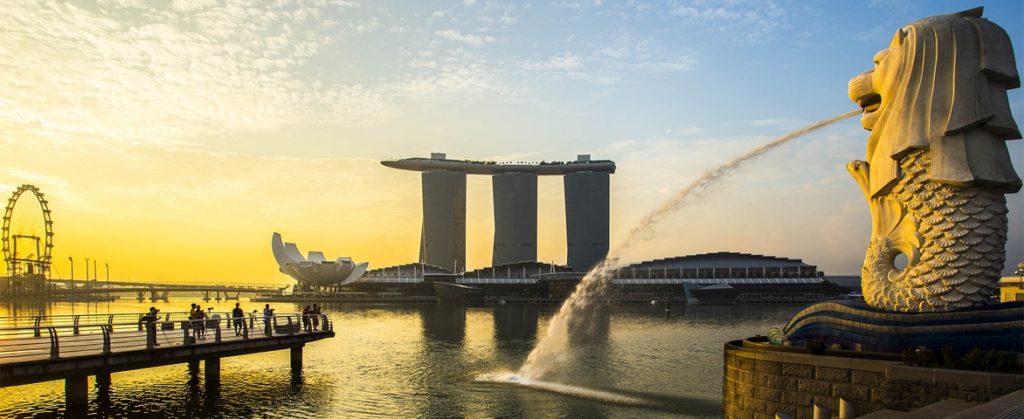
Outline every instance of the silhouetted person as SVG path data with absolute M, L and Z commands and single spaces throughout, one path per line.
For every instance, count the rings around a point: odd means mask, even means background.
M 200 308 L 196 310 L 194 317 L 194 325 L 196 333 L 198 339 L 205 339 L 205 334 L 206 324 L 205 326 L 206 313 Z
M 269 304 L 266 304 L 263 313 L 263 319 L 265 324 L 264 335 L 269 336 L 271 335 L 271 319 L 273 316 L 273 312 L 274 310 L 270 308 Z
M 233 324 L 236 337 L 242 335 L 242 329 L 245 327 L 244 322 L 244 312 L 240 307 L 240 303 L 236 303 L 235 307 L 232 311 Z
M 311 316 L 312 328 L 314 331 L 318 330 L 319 322 L 319 317 L 321 313 L 320 309 L 317 304 L 313 304 L 313 307 L 310 312 Z
M 306 306 L 302 311 L 302 321 L 303 329 L 310 333 L 311 329 L 311 311 L 310 306 Z
M 160 346 L 156 341 L 156 323 L 159 310 L 154 307 L 151 307 L 148 313 L 143 316 L 141 320 L 145 322 L 147 341 L 147 347 Z

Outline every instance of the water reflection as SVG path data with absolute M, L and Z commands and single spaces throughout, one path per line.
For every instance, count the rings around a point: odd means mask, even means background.
M 501 349 L 520 348 L 525 344 L 532 346 L 536 338 L 537 334 L 539 315 L 539 308 L 535 306 L 497 306 L 492 309 L 495 344 Z
M 434 340 L 448 343 L 461 345 L 465 337 L 466 323 L 466 309 L 464 306 L 451 304 L 430 304 L 422 307 L 420 311 L 424 336 Z
M 576 340 L 565 353 L 573 359 L 558 370 L 554 380 L 581 386 L 618 391 L 663 401 L 665 409 L 657 410 L 617 405 L 526 388 L 475 382 L 472 378 L 483 372 L 518 369 L 557 307 L 503 306 L 480 308 L 440 305 L 372 305 L 326 304 L 324 310 L 332 314 L 337 338 L 305 345 L 303 373 L 296 375 L 290 371 L 287 350 L 222 359 L 220 386 L 207 388 L 201 370 L 190 372 L 186 364 L 113 374 L 110 386 L 96 385 L 90 397 L 89 415 L 98 416 L 220 417 L 259 416 L 302 417 L 630 417 L 647 416 L 720 417 L 722 342 L 763 332 L 769 327 L 781 325 L 801 307 L 698 306 L 674 305 L 667 316 L 663 306 L 612 307 L 600 316 L 591 339 Z M 63 381 L 0 389 L 0 416 L 56 416 L 63 410 Z M 94 304 L 2 305 L 0 315 L 24 315 L 146 310 L 153 303 L 118 302 Z M 186 309 L 189 301 L 155 304 L 164 311 Z M 302 308 L 295 304 L 273 304 L 280 313 Z M 250 310 L 263 304 L 242 302 L 243 309 Z
M 418 406 L 419 416 L 431 416 L 437 412 L 447 412 L 452 416 L 460 417 L 465 416 L 461 393 L 450 391 L 451 384 L 460 380 L 458 367 L 465 364 L 464 352 L 457 349 L 464 346 L 466 326 L 466 310 L 465 306 L 446 304 L 423 305 L 420 312 L 422 329 L 425 340 L 420 352 L 419 363 L 423 372 L 417 376 L 417 384 L 425 399 Z

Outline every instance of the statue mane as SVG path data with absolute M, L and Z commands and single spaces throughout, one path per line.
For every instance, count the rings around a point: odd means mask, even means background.
M 895 80 L 885 81 L 892 84 L 890 97 L 885 97 L 868 143 L 871 184 L 870 196 L 885 194 L 900 177 L 898 165 L 900 159 L 913 150 L 930 150 L 932 164 L 927 174 L 931 180 L 960 186 L 981 185 L 997 187 L 1010 193 L 1020 190 L 1021 180 L 1013 169 L 1005 141 L 1022 138 L 1011 113 L 1006 90 L 1021 87 L 1010 39 L 1002 28 L 981 17 L 982 9 L 977 8 L 958 13 L 926 18 L 912 23 L 898 30 L 890 44 L 890 51 L 898 51 L 892 59 L 898 60 Z

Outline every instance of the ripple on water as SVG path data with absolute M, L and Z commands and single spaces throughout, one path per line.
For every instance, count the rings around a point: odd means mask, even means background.
M 94 387 L 89 399 L 91 416 L 222 417 L 540 417 L 584 415 L 609 417 L 666 416 L 717 416 L 722 412 L 705 406 L 721 402 L 721 342 L 764 331 L 767 319 L 792 315 L 801 307 L 770 307 L 678 310 L 668 322 L 651 311 L 625 307 L 616 308 L 607 339 L 570 348 L 578 362 L 561 373 L 560 382 L 647 399 L 668 392 L 668 399 L 653 399 L 674 406 L 661 411 L 517 386 L 473 381 L 477 372 L 517 369 L 531 348 L 523 333 L 538 333 L 551 312 L 536 313 L 536 309 L 505 306 L 496 320 L 489 309 L 475 310 L 472 315 L 432 318 L 438 313 L 422 307 L 398 308 L 392 313 L 376 307 L 371 317 L 353 309 L 336 313 L 337 338 L 306 345 L 301 384 L 292 381 L 287 350 L 222 359 L 221 387 L 218 392 L 207 392 L 201 374 L 192 381 L 184 364 L 113 374 L 109 394 L 101 395 Z M 51 417 L 63 415 L 63 381 L 0 389 L 0 417 Z M 522 325 L 521 318 L 535 318 L 536 324 Z M 463 319 L 468 323 L 462 327 L 446 323 Z M 446 333 L 445 327 L 454 326 L 455 333 Z

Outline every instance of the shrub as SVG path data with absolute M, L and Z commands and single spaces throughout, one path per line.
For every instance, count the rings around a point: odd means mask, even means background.
M 1022 367 L 1018 365 L 1014 354 L 1002 352 L 994 349 L 985 350 L 975 347 L 965 353 L 958 353 L 949 346 L 945 346 L 938 352 L 925 347 L 909 348 L 902 352 L 902 362 L 906 365 L 935 368 L 941 368 L 1004 373 L 1022 373 Z

